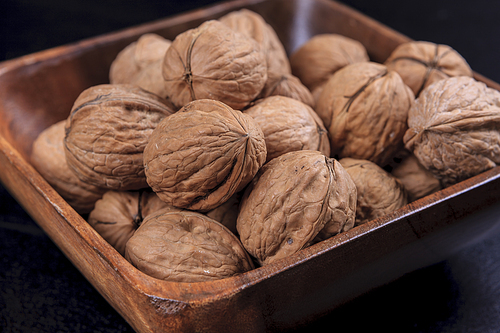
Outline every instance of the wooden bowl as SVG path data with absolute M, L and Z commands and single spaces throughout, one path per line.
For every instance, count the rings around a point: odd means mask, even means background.
M 96 84 L 107 83 L 110 64 L 120 50 L 145 33 L 153 32 L 172 40 L 180 32 L 197 26 L 207 19 L 215 19 L 233 10 L 247 8 L 260 14 L 274 28 L 290 54 L 310 37 L 319 33 L 337 33 L 359 40 L 367 49 L 372 61 L 383 62 L 395 47 L 409 38 L 335 1 L 321 0 L 236 0 L 219 4 L 162 20 L 18 58 L 0 63 L 0 178 L 3 184 L 81 272 L 113 307 L 139 332 L 191 331 L 240 332 L 281 331 L 301 326 L 371 289 L 392 281 L 411 271 L 437 262 L 466 246 L 497 230 L 500 219 L 500 168 L 495 168 L 414 202 L 392 213 L 321 242 L 274 263 L 228 279 L 199 283 L 179 283 L 156 280 L 138 271 L 115 250 L 78 214 L 68 205 L 28 162 L 32 144 L 39 133 L 50 125 L 66 118 L 76 97 L 85 89 Z M 475 73 L 476 78 L 499 90 L 497 83 Z

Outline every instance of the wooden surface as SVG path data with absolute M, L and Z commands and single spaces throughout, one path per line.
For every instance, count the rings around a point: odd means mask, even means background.
M 413 204 L 391 215 L 316 245 L 270 267 L 261 268 L 238 277 L 213 283 L 191 284 L 163 283 L 147 277 L 135 270 L 91 229 L 44 181 L 26 162 L 32 142 L 38 133 L 50 124 L 64 118 L 78 93 L 88 86 L 106 81 L 109 64 L 119 50 L 145 31 L 156 31 L 170 38 L 210 17 L 216 17 L 246 1 L 231 3 L 109 35 L 5 62 L 0 70 L 0 152 L 1 178 L 4 185 L 82 273 L 103 296 L 137 331 L 163 331 L 168 329 L 190 331 L 206 329 L 212 331 L 280 331 L 295 328 L 371 289 L 393 280 L 412 270 L 440 261 L 474 240 L 482 239 L 489 233 L 496 232 L 498 217 L 498 170 L 494 170 Z M 307 10 L 301 1 L 254 1 L 250 8 L 261 13 L 275 28 L 290 52 L 308 35 L 294 36 L 291 22 L 298 8 L 315 18 L 308 31 L 312 34 L 327 30 L 340 32 L 361 40 L 368 48 L 372 58 L 382 61 L 394 47 L 407 38 L 334 2 L 318 1 Z M 278 9 L 282 15 L 275 17 Z

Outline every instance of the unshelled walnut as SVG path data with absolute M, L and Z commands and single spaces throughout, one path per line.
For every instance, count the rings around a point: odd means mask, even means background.
M 399 73 L 404 81 L 412 90 L 417 97 L 424 88 L 439 80 L 456 76 L 467 76 L 472 77 L 473 73 L 470 67 L 464 58 L 455 50 L 449 46 L 425 41 L 411 41 L 399 45 L 391 54 L 385 63 L 389 70 L 393 70 Z
M 367 160 L 356 159 L 352 158 L 344 158 L 339 161 L 356 185 L 357 191 L 356 220 L 355 225 L 359 225 L 392 212 L 402 207 L 408 203 L 407 197 L 407 193 L 402 183 L 395 177 L 374 163 Z
M 431 172 L 421 165 L 417 158 L 412 154 L 408 154 L 390 173 L 402 182 L 408 194 L 408 201 L 411 202 L 440 190 L 442 187 L 440 181 Z
M 216 20 L 211 20 L 203 23 L 197 28 L 188 30 L 178 35 L 173 41 L 165 55 L 162 67 L 162 71 L 168 96 L 175 106 L 179 108 L 194 100 L 201 99 L 212 99 L 221 101 L 233 108 L 240 110 L 250 103 L 261 91 L 267 79 L 267 73 L 266 56 L 254 39 L 234 31 L 226 25 Z
M 369 160 L 381 166 L 389 162 L 394 154 L 403 147 L 402 139 L 407 128 L 406 122 L 409 109 L 414 102 L 414 96 L 411 90 L 402 80 L 397 72 L 387 70 L 386 66 L 372 62 L 359 62 L 344 67 L 331 76 L 325 85 L 317 101 L 316 110 L 329 132 L 331 153 L 332 157 L 340 158 L 349 157 Z
M 235 234 L 237 234 L 236 223 L 239 212 L 239 205 L 241 200 L 242 192 L 240 191 L 231 196 L 228 201 L 225 202 L 221 205 L 205 213 L 207 216 L 219 222 L 229 229 L 229 230 Z
M 500 159 L 500 92 L 470 77 L 460 76 L 441 80 L 424 89 L 409 112 L 408 119 L 408 130 L 404 137 L 405 147 L 414 154 L 422 165 L 436 176 L 444 187 L 451 185 L 499 165 Z
M 315 150 L 319 151 L 325 155 L 330 157 L 330 145 L 327 131 L 322 121 L 313 109 L 309 106 L 295 99 L 282 96 L 270 96 L 259 101 L 253 106 L 245 110 L 244 113 L 250 115 L 262 130 L 265 138 L 267 151 L 267 162 L 290 151 L 305 150 Z
M 254 268 L 254 264 L 236 236 L 220 223 L 200 213 L 187 211 L 175 212 L 161 210 L 147 216 L 143 222 L 126 244 L 125 258 L 141 271 L 157 279 L 179 282 L 196 282 L 217 280 L 241 274 Z
M 96 202 L 95 207 L 90 213 L 88 219 L 88 223 L 109 243 L 121 254 L 125 255 L 125 246 L 128 240 L 135 232 L 145 218 L 150 214 L 162 209 L 169 209 L 173 211 L 180 211 L 180 209 L 170 206 L 158 198 L 156 194 L 149 189 L 134 191 L 108 191 Z
M 80 214 L 88 214 L 93 208 L 95 203 L 103 194 L 105 190 L 81 181 L 69 167 L 66 160 L 63 141 L 65 136 L 65 125 L 66 121 L 62 120 L 50 126 L 40 133 L 33 143 L 30 161 L 35 168 L 50 185 Z
M 126 47 L 119 53 L 111 64 L 109 76 L 111 84 L 132 84 L 163 97 L 167 96 L 162 75 L 162 67 L 163 59 L 167 50 L 171 44 L 171 41 L 153 33 L 148 33 L 141 36 L 137 41 L 133 42 Z
M 144 152 L 144 163 L 147 182 L 163 201 L 177 207 L 206 212 L 224 203 L 235 193 L 243 189 L 251 180 L 265 161 L 267 152 L 263 133 L 252 117 L 230 107 L 220 101 L 201 99 L 187 104 L 176 113 L 164 119 L 153 132 Z
M 312 37 L 295 51 L 291 55 L 289 60 L 291 65 L 292 73 L 299 78 L 302 83 L 311 91 L 327 81 L 332 74 L 347 65 L 359 62 L 369 61 L 369 57 L 365 48 L 359 41 L 337 34 L 320 34 Z
M 243 246 L 260 264 L 265 265 L 290 255 L 316 242 L 350 229 L 354 225 L 356 206 L 356 189 L 355 184 L 339 162 L 316 151 L 299 150 L 282 155 L 265 164 L 245 191 L 240 206 L 240 211 L 237 221 L 237 229 Z
M 291 72 L 290 64 L 284 47 L 275 31 L 264 19 L 261 15 L 245 8 L 240 10 L 231 12 L 218 19 L 223 23 L 232 29 L 256 40 L 266 56 L 268 72 L 275 75 L 286 74 L 290 74 Z
M 260 98 L 265 98 L 271 96 L 283 96 L 295 99 L 300 101 L 314 108 L 315 102 L 312 93 L 301 82 L 298 78 L 291 74 L 280 74 L 278 75 L 268 72 L 268 79 L 261 93 Z
M 75 102 L 66 123 L 66 133 L 64 141 L 66 159 L 69 166 L 81 180 L 95 186 L 116 190 L 132 190 L 147 187 L 143 164 L 143 151 L 154 129 L 161 120 L 171 114 L 172 110 L 166 105 L 163 99 L 154 94 L 132 85 L 118 85 L 104 84 L 91 87 L 82 92 Z

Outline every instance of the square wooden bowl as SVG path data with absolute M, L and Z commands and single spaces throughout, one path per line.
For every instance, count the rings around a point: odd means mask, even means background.
M 109 66 L 119 51 L 145 33 L 153 32 L 172 40 L 176 35 L 209 19 L 215 19 L 231 11 L 246 8 L 259 13 L 276 31 L 289 54 L 313 35 L 320 33 L 338 33 L 359 41 L 366 47 L 372 61 L 383 62 L 395 47 L 409 38 L 335 1 L 323 0 L 236 0 L 209 7 L 72 44 L 47 50 L 0 63 L 0 178 L 3 184 L 81 272 L 113 307 L 139 332 L 192 332 L 196 331 L 239 332 L 281 331 L 300 326 L 373 288 L 394 280 L 411 271 L 436 262 L 497 229 L 500 221 L 500 168 L 495 168 L 412 203 L 392 213 L 302 250 L 298 253 L 274 263 L 228 279 L 201 283 L 179 283 L 156 280 L 138 271 L 94 231 L 92 227 L 63 200 L 29 163 L 32 143 L 40 132 L 52 124 L 66 118 L 76 97 L 87 87 L 108 82 Z M 497 83 L 475 74 L 476 78 L 496 89 L 500 88 Z

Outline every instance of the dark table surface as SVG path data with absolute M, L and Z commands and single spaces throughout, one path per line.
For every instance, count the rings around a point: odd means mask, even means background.
M 500 238 L 494 234 L 457 252 L 444 261 L 408 274 L 393 282 L 367 293 L 318 320 L 302 331 L 328 332 L 332 331 L 447 332 L 500 332 Z M 131 328 L 92 286 L 17 203 L 4 188 L 0 186 L 0 332 L 132 332 Z M 0 61 L 15 58 L 23 55 L 172 15 L 216 1 L 149 1 L 43 0 L 3 0 L 0 4 Z M 461 53 L 475 71 L 500 83 L 500 1 L 478 0 L 474 1 L 430 0 L 413 1 L 391 0 L 346 0 L 345 3 L 416 40 L 426 40 L 449 45 Z

